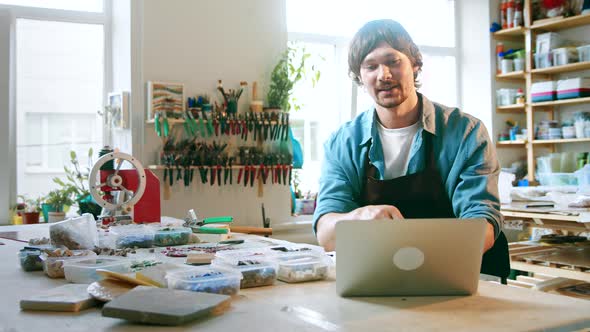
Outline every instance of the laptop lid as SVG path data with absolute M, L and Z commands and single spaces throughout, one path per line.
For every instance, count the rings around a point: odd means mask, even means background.
M 421 296 L 444 295 L 468 295 L 477 292 L 487 222 L 483 219 L 406 219 L 404 220 L 360 220 L 341 221 L 336 224 L 336 279 L 337 293 L 343 296 Z

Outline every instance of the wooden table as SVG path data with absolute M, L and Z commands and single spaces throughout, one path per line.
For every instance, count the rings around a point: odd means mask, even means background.
M 578 232 L 590 231 L 590 209 L 573 209 L 561 210 L 554 208 L 536 208 L 528 209 L 525 202 L 517 202 L 501 206 L 501 212 L 507 221 L 517 219 L 532 223 L 537 227 Z M 568 215 L 565 213 L 573 213 L 576 215 Z M 558 213 L 563 212 L 563 214 Z
M 549 208 L 542 208 L 528 209 L 525 207 L 526 203 L 513 203 L 509 205 L 503 205 L 501 210 L 506 220 L 521 220 L 534 227 L 546 228 L 556 230 L 564 230 L 576 233 L 581 232 L 590 232 L 590 209 L 575 209 L 563 210 L 563 212 L 568 212 L 575 213 L 575 215 L 566 215 L 552 213 L 557 209 Z M 590 272 L 585 268 L 570 268 L 566 266 L 559 267 L 549 266 L 551 264 L 533 264 L 518 259 L 514 259 L 514 255 L 522 251 L 523 247 L 510 245 L 511 263 L 511 268 L 518 270 L 552 275 L 558 277 L 562 277 L 590 282 Z M 589 263 L 590 265 L 590 257 L 588 257 Z
M 23 272 L 18 265 L 17 252 L 25 243 L 1 239 L 6 245 L 0 245 L 0 307 L 0 331 L 138 331 L 155 330 L 250 331 L 336 331 L 340 330 L 363 331 L 403 330 L 472 331 L 528 331 L 532 330 L 569 331 L 590 327 L 590 302 L 566 297 L 496 284 L 482 281 L 477 295 L 462 297 L 421 297 L 341 298 L 336 294 L 334 280 L 296 284 L 278 283 L 274 286 L 242 290 L 234 299 L 229 310 L 220 316 L 203 319 L 181 327 L 169 328 L 131 324 L 121 320 L 102 317 L 99 309 L 94 308 L 75 314 L 19 311 L 19 299 L 66 282 L 62 279 L 55 280 L 45 277 L 42 272 Z M 18 233 L 20 238 L 26 238 L 33 228 Z M 0 232 L 20 228 L 0 227 Z

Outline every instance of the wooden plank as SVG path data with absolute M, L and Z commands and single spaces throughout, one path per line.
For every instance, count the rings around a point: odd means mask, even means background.
M 536 273 L 540 273 L 550 275 L 554 275 L 557 277 L 561 277 L 585 281 L 590 282 L 590 273 L 586 272 L 575 271 L 564 269 L 557 269 L 551 268 L 547 266 L 539 265 L 529 264 L 525 262 L 515 261 L 511 261 L 511 268 L 516 270 L 525 271 Z
M 526 31 L 524 27 L 516 27 L 514 28 L 504 29 L 497 31 L 493 33 L 493 38 L 497 40 L 522 40 Z
M 547 107 L 551 106 L 568 105 L 578 104 L 585 103 L 589 103 L 590 101 L 590 97 L 586 97 L 582 98 L 575 98 L 558 100 L 552 101 L 540 102 L 532 103 L 531 106 L 534 107 Z
M 556 31 L 568 29 L 584 25 L 590 24 L 590 13 L 585 15 L 578 15 L 566 18 L 560 18 L 546 19 L 534 21 L 530 29 L 533 30 L 552 31 Z
M 531 72 L 533 74 L 554 74 L 586 70 L 590 69 L 590 61 L 586 61 L 584 62 L 579 62 L 563 65 L 558 66 L 554 66 L 546 68 L 533 69 Z
M 539 140 L 537 139 L 532 142 L 534 144 L 553 144 L 574 143 L 579 143 L 590 142 L 590 138 L 577 138 L 575 139 L 555 139 Z
M 544 281 L 543 279 L 540 279 L 533 277 L 518 275 L 517 277 L 516 275 L 516 280 L 522 282 L 528 283 L 534 285 Z
M 520 281 L 508 279 L 507 282 L 508 286 L 511 286 L 523 288 L 527 288 L 529 289 L 533 287 L 534 285 L 532 284 Z
M 523 80 L 525 79 L 525 75 L 524 71 L 516 71 L 512 72 L 504 74 L 497 74 L 496 77 L 497 80 Z
M 530 263 L 539 264 L 547 264 L 552 267 L 573 269 L 580 268 L 580 271 L 590 270 L 590 248 L 562 248 L 564 247 L 539 253 L 537 252 L 529 253 L 511 256 L 511 259 L 520 261 L 524 260 Z

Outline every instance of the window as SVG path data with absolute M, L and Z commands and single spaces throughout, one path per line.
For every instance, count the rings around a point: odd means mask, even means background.
M 292 112 L 291 116 L 294 135 L 301 143 L 304 153 L 304 162 L 303 169 L 300 173 L 300 187 L 302 191 L 317 191 L 323 156 L 323 144 L 340 125 L 374 105 L 372 99 L 347 76 L 348 68 L 347 60 L 349 40 L 360 27 L 368 21 L 387 17 L 397 20 L 406 28 L 422 52 L 424 65 L 419 79 L 423 86 L 419 90 L 432 100 L 451 106 L 458 106 L 457 52 L 455 37 L 455 4 L 453 0 L 367 0 L 363 1 L 341 0 L 287 0 L 287 25 L 290 41 L 296 41 L 304 44 L 308 52 L 317 57 L 323 57 L 326 61 L 320 61 L 321 80 L 314 89 L 309 82 L 298 85 L 294 93 L 295 97 L 304 104 L 299 112 Z M 433 23 L 428 22 L 436 22 L 436 29 L 432 29 Z
M 59 9 L 75 11 L 94 12 L 102 12 L 104 4 L 103 5 L 103 0 L 33 0 L 0 0 L 0 4 L 13 5 L 28 7 L 34 7 L 50 9 Z
M 52 180 L 56 176 L 64 176 L 63 167 L 69 164 L 71 150 L 76 151 L 83 166 L 86 162 L 87 152 L 91 146 L 97 152 L 102 145 L 102 122 L 98 113 L 102 108 L 105 100 L 106 68 L 105 54 L 108 54 L 106 34 L 108 21 L 102 0 L 5 1 L 0 0 L 0 4 L 19 5 L 15 6 L 0 5 L 0 8 L 9 8 L 15 17 L 16 143 L 16 167 L 17 194 L 35 197 L 45 194 L 56 187 Z

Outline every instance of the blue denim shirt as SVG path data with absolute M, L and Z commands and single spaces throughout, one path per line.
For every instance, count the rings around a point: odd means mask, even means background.
M 433 146 L 437 167 L 442 177 L 445 190 L 452 203 L 454 214 L 460 218 L 484 218 L 493 225 L 496 238 L 499 232 L 501 221 L 498 187 L 498 180 L 500 169 L 495 150 L 485 127 L 481 121 L 455 108 L 451 108 L 432 102 L 425 97 L 419 94 L 422 103 L 421 126 L 414 138 L 409 156 L 407 175 L 417 173 L 425 168 L 425 154 L 422 136 L 422 129 L 434 135 Z M 327 213 L 347 213 L 359 207 L 362 187 L 365 174 L 365 159 L 369 148 L 369 159 L 379 172 L 382 180 L 384 172 L 384 160 L 382 146 L 378 135 L 376 110 L 374 108 L 359 115 L 353 120 L 343 125 L 324 145 L 325 154 L 320 181 L 318 200 L 313 219 L 313 228 L 315 233 L 318 218 Z

